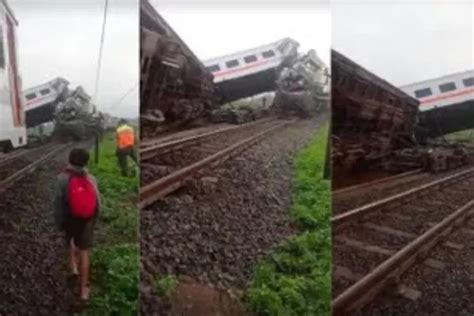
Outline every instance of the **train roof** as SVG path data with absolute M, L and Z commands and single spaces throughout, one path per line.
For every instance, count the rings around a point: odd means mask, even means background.
M 61 77 L 57 77 L 47 82 L 37 85 L 34 86 L 27 89 L 23 90 L 23 95 L 25 95 L 29 93 L 34 92 L 45 87 L 46 86 L 50 86 L 57 82 L 63 83 L 67 85 L 70 83 L 69 81 Z
M 194 61 L 204 73 L 208 73 L 210 77 L 211 75 L 209 71 L 205 68 L 203 64 L 193 52 L 165 20 L 157 11 L 151 4 L 148 0 L 141 0 L 140 3 L 140 24 L 146 28 L 153 31 L 164 34 L 173 38 L 178 41 L 184 53 L 193 59 Z
M 337 62 L 344 64 L 346 68 L 350 68 L 358 75 L 363 78 L 380 86 L 395 95 L 402 98 L 409 100 L 413 105 L 417 106 L 419 105 L 419 101 L 402 90 L 398 87 L 395 86 L 366 69 L 361 66 L 339 52 L 333 49 L 332 50 L 331 59 L 332 63 Z
M 280 44 L 284 42 L 288 42 L 294 44 L 295 48 L 299 47 L 299 43 L 297 41 L 287 37 L 288 38 L 283 38 L 277 41 L 272 42 L 267 44 L 261 45 L 236 52 L 230 54 L 209 58 L 204 61 L 203 60 L 204 65 L 208 66 L 220 61 L 225 60 L 231 59 L 236 57 L 261 51 L 265 49 L 274 48 L 278 46 Z
M 400 86 L 401 89 L 407 88 L 415 86 L 428 85 L 439 82 L 448 80 L 452 80 L 458 78 L 467 78 L 467 76 L 474 76 L 474 69 L 470 69 L 470 70 L 461 71 L 433 78 L 420 81 L 414 82 Z

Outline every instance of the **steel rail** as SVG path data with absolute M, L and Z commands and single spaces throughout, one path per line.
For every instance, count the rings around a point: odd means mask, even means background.
M 359 184 L 333 191 L 332 192 L 333 197 L 336 195 L 341 195 L 347 193 L 352 192 L 369 187 L 373 186 L 377 184 L 385 183 L 402 178 L 422 173 L 423 169 L 419 168 L 420 169 L 417 169 L 402 173 L 392 176 L 382 178 L 372 181 L 361 184 Z
M 471 211 L 474 206 L 474 200 L 471 201 L 447 216 L 440 222 L 422 234 L 388 259 L 383 262 L 361 279 L 347 289 L 331 302 L 333 315 L 344 315 L 353 311 L 359 309 L 368 303 L 389 284 L 396 283 L 404 272 L 429 252 L 439 241 L 441 237 L 451 232 L 454 227 L 461 224 L 467 217 L 473 215 Z
M 292 123 L 293 121 L 280 123 L 265 130 L 230 146 L 203 159 L 199 161 L 180 169 L 173 173 L 144 186 L 140 190 L 140 197 L 139 208 L 142 209 L 167 195 L 181 187 L 187 180 L 191 178 L 199 171 L 211 165 L 216 165 L 224 161 L 253 144 L 272 131 Z
M 67 144 L 63 145 L 57 145 L 57 148 L 54 149 L 44 156 L 25 167 L 18 171 L 12 175 L 5 179 L 0 182 L 0 193 L 3 189 L 4 190 L 20 179 L 36 169 L 38 166 L 51 157 L 62 150 L 70 146 L 70 144 Z
M 436 187 L 448 184 L 459 179 L 474 173 L 474 167 L 460 172 L 434 181 L 408 190 L 394 195 L 356 208 L 335 216 L 331 217 L 331 223 L 333 226 L 343 224 L 358 219 L 362 216 L 388 206 L 391 204 L 395 204 L 413 197 L 423 192 Z
M 264 119 L 241 125 L 227 127 L 204 133 L 179 139 L 169 141 L 164 143 L 160 143 L 153 145 L 148 146 L 144 148 L 140 149 L 140 156 L 142 161 L 147 160 L 153 157 L 157 152 L 164 153 L 171 150 L 175 150 L 190 144 L 191 143 L 196 143 L 206 138 L 230 131 L 247 128 L 251 126 L 272 121 L 273 119 Z
M 2 157 L 0 157 L 0 164 L 2 164 L 14 159 L 19 158 L 27 154 L 36 152 L 42 150 L 46 150 L 45 148 L 51 147 L 51 143 L 43 147 L 39 147 L 30 149 L 22 149 Z

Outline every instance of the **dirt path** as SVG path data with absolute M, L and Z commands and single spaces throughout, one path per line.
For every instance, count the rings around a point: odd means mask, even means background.
M 0 315 L 72 315 L 80 306 L 75 305 L 77 295 L 74 291 L 73 281 L 68 279 L 65 243 L 61 233 L 57 230 L 54 223 L 52 201 L 53 187 L 57 172 L 65 167 L 66 154 L 64 153 L 28 177 L 19 181 L 10 189 L 0 196 L 0 297 Z
M 143 315 L 157 314 L 162 315 L 170 314 L 170 301 L 159 300 L 154 284 L 155 276 L 171 274 L 192 279 L 201 284 L 207 284 L 218 289 L 231 289 L 238 293 L 246 288 L 255 264 L 281 242 L 294 232 L 289 220 L 288 211 L 290 203 L 290 184 L 292 176 L 294 155 L 316 132 L 323 118 L 310 121 L 301 121 L 272 135 L 249 149 L 241 156 L 226 162 L 213 171 L 204 172 L 200 178 L 167 199 L 141 211 L 141 252 L 142 260 L 141 311 Z

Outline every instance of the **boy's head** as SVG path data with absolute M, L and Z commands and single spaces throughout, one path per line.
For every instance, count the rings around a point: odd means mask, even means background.
M 80 148 L 75 148 L 70 151 L 69 156 L 69 163 L 74 166 L 83 168 L 83 167 L 87 166 L 89 158 L 89 154 L 87 150 Z

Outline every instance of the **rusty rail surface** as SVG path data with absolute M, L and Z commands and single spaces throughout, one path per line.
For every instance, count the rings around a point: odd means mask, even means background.
M 422 173 L 423 169 L 419 168 L 421 169 L 417 169 L 402 173 L 392 176 L 382 178 L 372 181 L 343 188 L 333 191 L 332 192 L 333 197 L 339 195 L 341 195 L 367 188 L 375 185 L 385 183 L 402 178 Z
M 474 167 L 460 172 L 434 181 L 408 190 L 383 199 L 364 205 L 331 218 L 331 224 L 334 226 L 347 223 L 348 222 L 359 219 L 365 215 L 385 207 L 388 207 L 405 202 L 419 194 L 431 189 L 448 184 L 454 181 L 458 181 L 462 178 L 471 175 L 474 171 Z
M 281 128 L 294 122 L 293 120 L 288 122 L 284 122 L 271 127 L 255 135 L 245 139 L 190 165 L 180 169 L 173 173 L 144 186 L 140 190 L 140 197 L 139 208 L 142 209 L 147 206 L 160 199 L 181 187 L 187 180 L 191 178 L 199 171 L 207 167 L 212 165 L 214 166 L 225 161 L 256 142 L 266 135 L 275 130 Z
M 0 181 L 0 192 L 5 189 L 6 189 L 14 183 L 28 174 L 32 172 L 37 168 L 44 162 L 59 152 L 71 145 L 69 144 L 65 144 L 63 145 L 50 146 L 49 148 L 55 148 L 50 151 L 44 156 L 25 167 L 15 173 L 4 180 Z
M 451 232 L 454 227 L 460 225 L 468 216 L 472 216 L 474 212 L 470 212 L 474 206 L 474 200 L 471 201 L 447 216 L 440 222 L 422 234 L 388 259 L 383 262 L 370 272 L 334 299 L 331 304 L 333 315 L 344 315 L 353 311 L 359 309 L 368 303 L 389 284 L 397 282 L 403 273 L 420 259 L 426 256 L 427 252 L 435 246 L 443 236 Z
M 17 151 L 11 153 L 4 156 L 0 157 L 0 165 L 10 161 L 21 157 L 27 154 L 33 153 L 40 150 L 44 150 L 46 148 L 44 147 L 36 147 L 38 148 L 26 149 L 21 149 Z M 51 145 L 49 144 L 45 146 L 47 147 L 47 146 L 51 147 Z
M 256 125 L 272 121 L 273 119 L 264 119 L 249 123 L 236 126 L 232 126 L 219 129 L 205 133 L 187 137 L 180 139 L 172 140 L 168 142 L 151 145 L 146 147 L 147 148 L 140 149 L 140 158 L 142 161 L 150 159 L 158 153 L 164 153 L 169 151 L 178 149 L 193 143 L 197 143 L 206 139 L 213 136 L 227 132 L 246 128 L 250 126 Z

